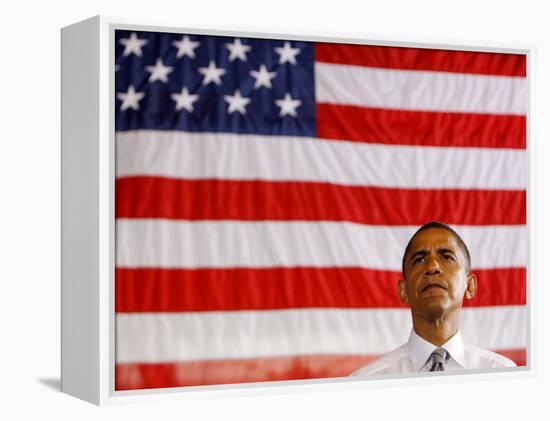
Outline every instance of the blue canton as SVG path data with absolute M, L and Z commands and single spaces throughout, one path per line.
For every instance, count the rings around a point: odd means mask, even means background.
M 143 129 L 160 130 L 178 130 L 194 132 L 223 132 L 266 135 L 286 135 L 316 137 L 316 114 L 314 74 L 314 44 L 308 42 L 144 32 L 137 32 L 117 30 L 115 34 L 116 72 L 116 131 L 123 131 Z

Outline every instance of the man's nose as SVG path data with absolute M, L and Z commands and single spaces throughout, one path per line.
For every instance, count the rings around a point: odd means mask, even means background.
M 425 274 L 428 275 L 438 275 L 442 273 L 440 264 L 439 264 L 438 260 L 434 258 L 430 258 L 427 263 L 426 271 Z

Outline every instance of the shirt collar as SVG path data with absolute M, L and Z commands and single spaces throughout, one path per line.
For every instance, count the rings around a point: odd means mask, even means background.
M 418 335 L 413 328 L 411 331 L 407 345 L 409 353 L 415 372 L 418 372 L 423 367 L 433 351 L 438 347 L 427 341 Z M 464 348 L 464 343 L 459 329 L 456 334 L 452 337 L 442 346 L 450 355 L 461 367 L 465 367 Z

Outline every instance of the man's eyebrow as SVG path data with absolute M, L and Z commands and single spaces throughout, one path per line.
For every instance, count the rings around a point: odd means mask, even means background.
M 454 250 L 445 248 L 441 248 L 437 249 L 437 252 L 441 254 L 448 253 L 454 254 L 455 256 L 456 252 Z

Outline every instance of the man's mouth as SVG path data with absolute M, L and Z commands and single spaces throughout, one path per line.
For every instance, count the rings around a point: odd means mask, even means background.
M 446 290 L 447 288 L 441 284 L 435 283 L 429 283 L 423 288 L 421 292 L 424 292 L 432 288 L 437 288 L 441 289 Z

